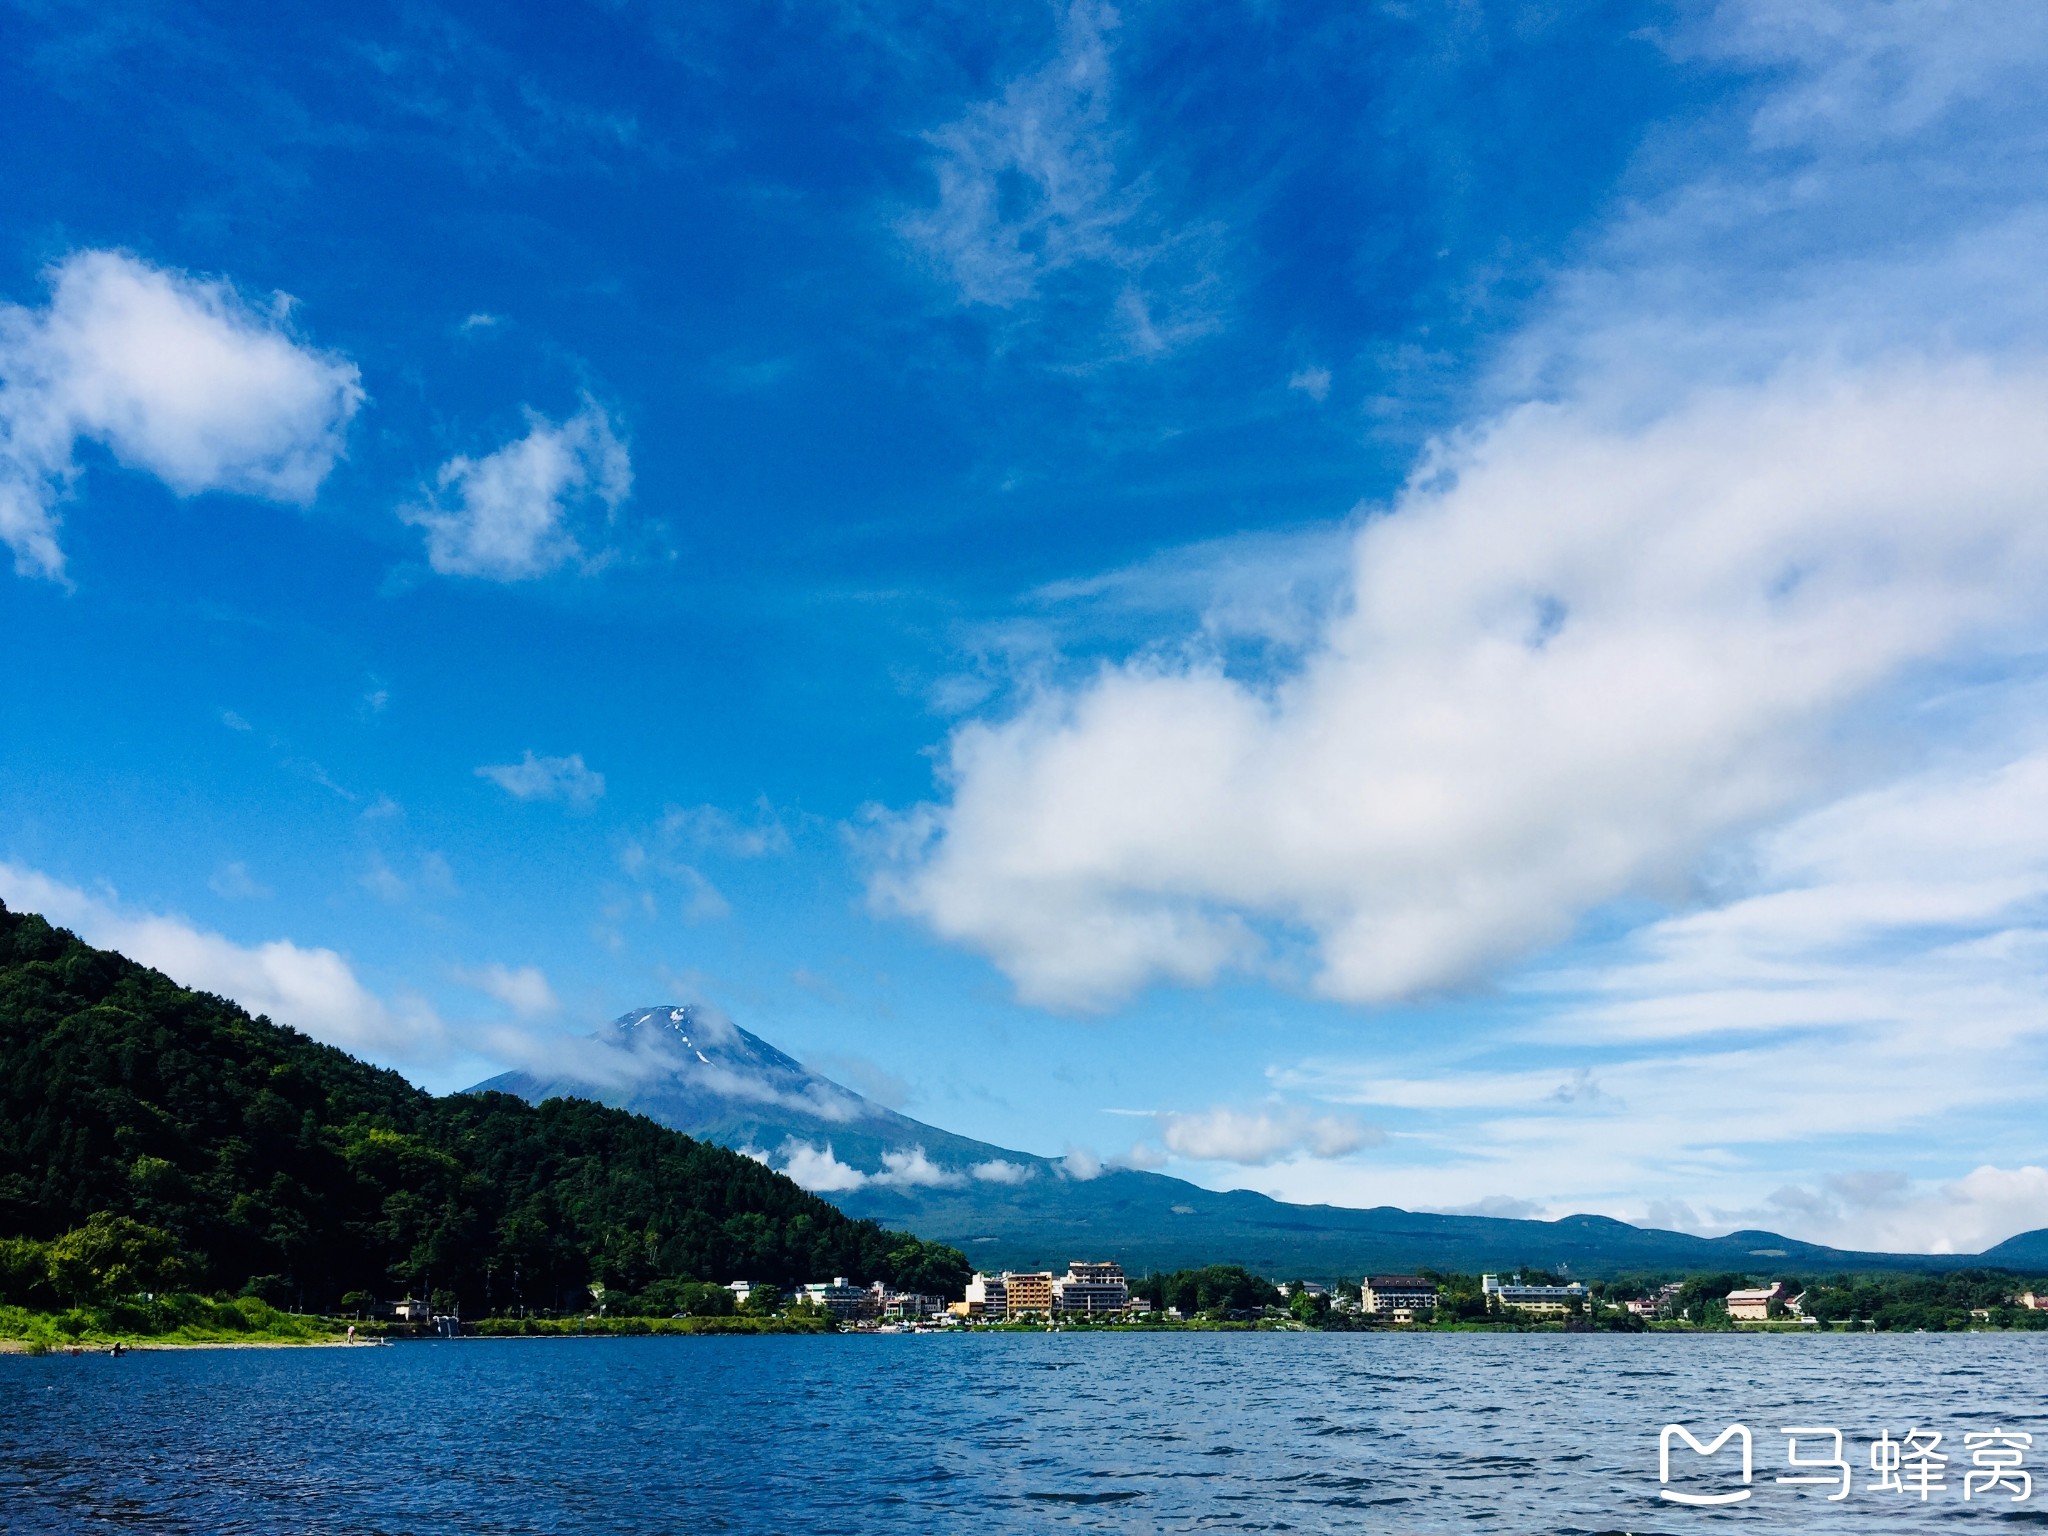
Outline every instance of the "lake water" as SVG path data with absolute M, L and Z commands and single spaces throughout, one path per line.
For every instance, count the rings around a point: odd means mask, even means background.
M 2048 1486 L 2016 1504 L 2009 1488 L 1962 1499 L 1966 1431 L 2030 1431 L 2029 1471 L 2048 1471 L 2048 1335 L 1618 1336 L 1188 1334 L 1012 1335 L 789 1338 L 447 1341 L 382 1348 L 134 1353 L 125 1358 L 0 1357 L 0 1526 L 12 1533 L 531 1533 L 1189 1531 L 1401 1532 L 2018 1531 L 2048 1523 Z M 1675 1420 L 1706 1441 L 1735 1421 L 1752 1430 L 1756 1471 L 1749 1501 L 1717 1509 L 1685 1508 L 1658 1498 L 1658 1431 Z M 1947 1483 L 1928 1498 L 1871 1490 L 1870 1441 L 1938 1430 Z M 1786 1425 L 1841 1428 L 1856 1476 L 1846 1502 L 1824 1502 L 1825 1488 L 1786 1487 Z M 1708 1461 L 1679 1448 L 1672 1487 L 1706 1493 L 1742 1488 L 1734 1442 Z M 1800 1456 L 1825 1460 L 1832 1443 L 1807 1439 Z

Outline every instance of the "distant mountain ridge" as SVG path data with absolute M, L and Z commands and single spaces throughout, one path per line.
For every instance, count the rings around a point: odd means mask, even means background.
M 1979 1266 L 2048 1271 L 2048 1230 L 2020 1234 L 1982 1255 L 1879 1254 L 1833 1249 L 1758 1230 L 1707 1239 L 1586 1214 L 1543 1221 L 1287 1203 L 1247 1190 L 1216 1192 L 1167 1175 L 1111 1169 L 1087 1178 L 1061 1160 L 1004 1148 L 911 1119 L 811 1070 L 762 1038 L 703 1009 L 666 1004 L 629 1011 L 589 1040 L 590 1055 L 571 1070 L 509 1072 L 476 1086 L 537 1102 L 554 1097 L 590 1097 L 773 1163 L 849 1214 L 905 1227 L 962 1249 L 981 1268 L 1038 1268 L 1086 1257 L 1116 1258 L 1132 1271 L 1237 1262 L 1267 1275 L 1318 1278 L 1421 1267 L 1468 1271 L 1534 1266 L 1595 1278 L 1636 1270 L 1755 1271 L 1940 1270 Z

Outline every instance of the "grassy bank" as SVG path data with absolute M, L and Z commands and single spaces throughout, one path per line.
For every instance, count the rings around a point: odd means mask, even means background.
M 286 1313 L 252 1297 L 220 1302 L 193 1294 L 174 1294 L 136 1301 L 50 1312 L 0 1305 L 0 1342 L 35 1354 L 75 1346 L 105 1348 L 116 1342 L 132 1345 L 299 1344 L 327 1342 L 337 1338 L 346 1324 L 334 1320 Z

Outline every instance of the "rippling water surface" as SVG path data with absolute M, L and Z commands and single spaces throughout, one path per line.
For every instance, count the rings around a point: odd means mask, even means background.
M 2035 1435 L 2029 1470 L 2048 1470 L 2048 1336 L 1011 1335 L 781 1338 L 452 1341 L 372 1348 L 137 1353 L 126 1357 L 0 1357 L 0 1526 L 11 1532 L 550 1533 L 1248 1530 L 1316 1532 L 2020 1531 L 2048 1524 L 2048 1486 L 2029 1500 L 1962 1496 L 1966 1432 L 2006 1427 Z M 1657 1433 L 1674 1420 L 1708 1440 L 1733 1421 L 1750 1426 L 1756 1451 L 1752 1499 L 1717 1510 L 1683 1508 L 1659 1499 Z M 1941 1431 L 1947 1483 L 1926 1501 L 1870 1490 L 1869 1441 L 1915 1428 Z M 1856 1474 L 1850 1499 L 1830 1505 L 1820 1489 L 1785 1487 L 1785 1424 L 1840 1427 Z M 1741 1488 L 1734 1446 L 1707 1462 L 1680 1451 L 1673 1486 L 1704 1492 Z

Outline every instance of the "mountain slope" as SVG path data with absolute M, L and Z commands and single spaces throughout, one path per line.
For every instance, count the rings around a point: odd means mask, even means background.
M 811 1071 L 763 1039 L 704 1010 L 688 1006 L 662 1005 L 630 1010 L 591 1038 L 592 1052 L 578 1058 L 570 1071 L 505 1073 L 469 1090 L 505 1092 L 536 1104 L 552 1097 L 581 1096 L 638 1114 L 719 1145 L 779 1154 L 789 1142 L 830 1149 L 853 1168 L 886 1174 L 885 1157 L 922 1146 L 929 1157 L 960 1169 L 1023 1156 L 922 1123 L 883 1107 Z
M 434 1098 L 399 1078 L 58 930 L 0 905 L 0 1238 L 52 1239 L 105 1212 L 169 1233 L 187 1282 L 234 1291 L 253 1279 L 281 1297 L 327 1307 L 345 1292 L 453 1291 L 472 1314 L 512 1303 L 553 1310 L 594 1280 L 630 1294 L 662 1279 L 803 1281 L 840 1274 L 863 1279 L 959 1270 L 959 1259 L 845 1214 L 754 1160 L 587 1100 L 561 1099 L 537 1107 L 499 1093 Z
M 753 1151 L 797 1172 L 848 1214 L 906 1226 L 964 1251 L 978 1268 L 1038 1268 L 1086 1257 L 1115 1257 L 1133 1272 L 1229 1261 L 1275 1276 L 1327 1277 L 1423 1267 L 1472 1271 L 1532 1266 L 1593 1278 L 1636 1270 L 1749 1271 L 1947 1269 L 1988 1261 L 2035 1269 L 2048 1261 L 2048 1232 L 2020 1236 L 1983 1257 L 1867 1254 L 1832 1249 L 1758 1231 L 1707 1239 L 1581 1214 L 1550 1222 L 1287 1204 L 1250 1191 L 1215 1192 L 1172 1177 L 1122 1169 L 1078 1179 L 1063 1162 L 966 1138 L 884 1108 L 814 1072 L 754 1034 L 695 1009 L 661 1005 L 625 1013 L 589 1041 L 590 1058 L 556 1074 L 510 1073 L 478 1086 L 538 1102 L 555 1095 L 588 1095 L 719 1144 Z

